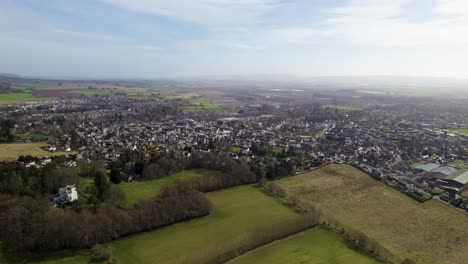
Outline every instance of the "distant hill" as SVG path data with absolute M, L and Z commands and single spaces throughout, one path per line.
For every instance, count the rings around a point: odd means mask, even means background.
M 16 74 L 0 73 L 0 77 L 9 78 L 22 78 L 22 76 Z

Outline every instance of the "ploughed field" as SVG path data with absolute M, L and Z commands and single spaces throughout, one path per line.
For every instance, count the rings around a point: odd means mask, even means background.
M 285 189 L 288 195 L 293 195 L 320 210 L 324 217 L 331 217 L 342 225 L 362 232 L 371 238 L 376 240 L 401 260 L 408 257 L 418 263 L 466 263 L 468 256 L 468 219 L 466 215 L 435 200 L 430 200 L 424 203 L 420 203 L 372 178 L 351 166 L 332 164 L 312 172 L 276 181 L 278 185 Z

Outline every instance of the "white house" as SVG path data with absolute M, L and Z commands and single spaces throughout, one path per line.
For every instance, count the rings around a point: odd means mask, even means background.
M 56 151 L 56 147 L 54 146 L 49 146 L 47 150 L 50 152 L 55 152 Z
M 74 201 L 78 200 L 78 194 L 75 185 L 67 185 L 66 187 L 60 188 L 58 193 L 57 196 L 54 197 L 54 202 L 58 204 L 70 203 Z

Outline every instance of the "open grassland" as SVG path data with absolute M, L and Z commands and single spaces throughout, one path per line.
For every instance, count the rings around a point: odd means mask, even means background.
M 377 241 L 401 259 L 408 257 L 419 263 L 464 263 L 468 258 L 468 220 L 465 214 L 434 200 L 420 203 L 372 178 L 349 165 L 338 165 L 332 164 L 318 170 L 297 176 L 278 180 L 277 184 L 284 188 L 288 194 L 294 195 L 319 209 L 324 216 L 332 217 L 342 225 L 362 232 Z
M 152 198 L 156 196 L 161 192 L 161 188 L 175 182 L 177 180 L 186 179 L 192 177 L 210 176 L 218 172 L 214 171 L 199 169 L 193 169 L 191 170 L 185 170 L 162 178 L 142 181 L 124 182 L 120 182 L 119 187 L 125 192 L 128 204 L 134 203 L 141 199 L 147 199 Z
M 341 236 L 330 230 L 318 227 L 319 228 L 313 228 L 293 236 L 280 240 L 259 248 L 243 255 L 228 262 L 228 264 L 248 264 L 252 263 L 261 264 L 275 264 L 292 263 L 315 264 L 329 263 L 342 264 L 354 263 L 367 264 L 379 263 L 379 262 L 361 252 L 355 250 L 353 245 Z
M 25 93 L 12 93 L 0 94 L 0 105 L 3 104 L 8 104 L 25 102 L 36 101 L 50 100 L 52 98 L 41 97 L 37 97 L 28 92 L 23 92 Z
M 352 107 L 347 106 L 335 105 L 326 105 L 326 107 L 333 108 L 340 110 L 355 111 L 360 111 L 364 109 L 360 108 Z
M 468 128 L 463 128 L 465 129 L 459 128 L 454 128 L 452 129 L 447 129 L 450 131 L 459 133 L 463 134 L 467 134 L 468 136 Z
M 39 143 L 16 143 L 0 144 L 0 161 L 15 161 L 19 156 L 23 155 L 29 155 L 37 157 L 49 156 L 56 156 L 72 154 L 75 152 L 62 152 L 64 151 L 49 152 L 41 148 L 47 146 L 45 143 L 37 142 Z
M 302 219 L 302 213 L 284 203 L 280 200 L 265 193 L 259 188 L 249 185 L 213 192 L 207 194 L 213 205 L 212 213 L 208 216 L 172 225 L 152 231 L 135 235 L 109 243 L 115 256 L 119 258 L 121 263 L 191 263 L 211 263 L 214 259 L 247 243 L 251 240 L 253 235 L 264 227 L 274 223 L 280 226 L 273 231 L 280 230 L 282 224 L 286 225 L 291 221 L 296 221 Z M 38 257 L 31 259 L 30 263 L 88 263 L 90 257 L 88 250 L 75 253 L 63 254 L 58 256 Z

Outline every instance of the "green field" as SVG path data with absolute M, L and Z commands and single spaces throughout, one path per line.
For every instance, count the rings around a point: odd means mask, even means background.
M 466 134 L 468 135 L 468 128 L 462 128 L 464 129 L 460 128 L 454 128 L 450 129 L 447 129 L 450 131 L 459 133 Z
M 90 96 L 95 95 L 109 95 L 113 93 L 111 90 L 104 90 L 90 89 L 86 89 L 84 90 L 79 90 L 78 92 L 81 94 Z
M 261 264 L 276 264 L 290 263 L 319 264 L 325 263 L 344 264 L 353 263 L 366 264 L 379 263 L 379 262 L 361 252 L 355 250 L 353 246 L 344 238 L 329 229 L 319 228 L 313 228 L 299 234 L 280 240 L 259 248 L 232 260 L 227 264 L 248 264 L 252 263 Z
M 287 194 L 294 195 L 303 201 L 309 203 L 319 209 L 324 217 L 332 217 L 343 226 L 352 228 L 359 231 L 376 240 L 401 260 L 408 257 L 419 263 L 464 263 L 468 257 L 468 223 L 466 215 L 435 200 L 430 200 L 424 203 L 420 203 L 392 188 L 384 185 L 358 170 L 348 165 L 338 165 L 332 164 L 315 171 L 279 180 L 275 182 L 285 189 Z
M 339 110 L 356 111 L 360 111 L 364 109 L 360 108 L 352 107 L 347 106 L 335 105 L 327 105 L 324 107 L 334 108 Z
M 207 194 L 213 205 L 212 213 L 208 216 L 176 224 L 148 232 L 135 235 L 109 243 L 115 255 L 119 258 L 121 263 L 208 263 L 218 256 L 238 248 L 249 242 L 254 234 L 266 226 L 273 224 L 278 225 L 282 223 L 286 224 L 290 221 L 302 219 L 302 214 L 280 200 L 264 193 L 261 189 L 249 185 L 213 192 Z M 65 253 L 57 256 L 52 260 L 50 256 L 46 259 L 34 258 L 31 263 L 86 263 L 90 256 L 86 250 L 76 255 L 69 255 Z
M 271 150 L 273 153 L 278 154 L 283 152 L 283 148 L 273 147 Z
M 53 98 L 51 98 L 37 97 L 32 95 L 32 93 L 25 92 L 23 93 L 14 93 L 0 94 L 0 105 L 3 104 L 16 103 L 34 101 L 38 101 L 49 100 Z
M 193 104 L 192 106 L 186 106 L 182 107 L 182 110 L 186 112 L 208 111 L 213 111 L 217 112 L 218 111 L 222 111 L 222 107 L 213 104 L 210 99 L 206 98 L 198 98 L 194 99 L 190 99 L 189 102 Z
M 56 156 L 72 154 L 75 152 L 62 152 L 64 151 L 49 152 L 41 148 L 47 146 L 45 143 L 39 142 L 37 143 L 16 143 L 0 144 L 0 161 L 15 161 L 19 156 L 23 155 L 29 155 L 37 157 L 49 156 Z
M 231 152 L 239 152 L 240 151 L 240 147 L 238 146 L 232 146 L 231 148 Z
M 162 187 L 170 184 L 175 182 L 176 180 L 181 179 L 192 177 L 212 175 L 217 172 L 213 171 L 200 169 L 195 169 L 191 170 L 185 170 L 162 178 L 142 181 L 124 182 L 120 182 L 119 187 L 125 192 L 128 204 L 134 203 L 141 199 L 147 199 L 152 198 L 158 195 Z
M 468 169 L 468 165 L 467 164 L 466 166 L 462 160 L 456 160 L 448 164 L 462 169 Z
M 413 169 L 414 168 L 418 166 L 425 164 L 421 162 L 415 162 L 410 165 Z
M 47 139 L 48 137 L 43 135 L 37 134 L 17 134 L 16 137 L 21 140 L 26 140 L 39 141 L 43 141 Z

